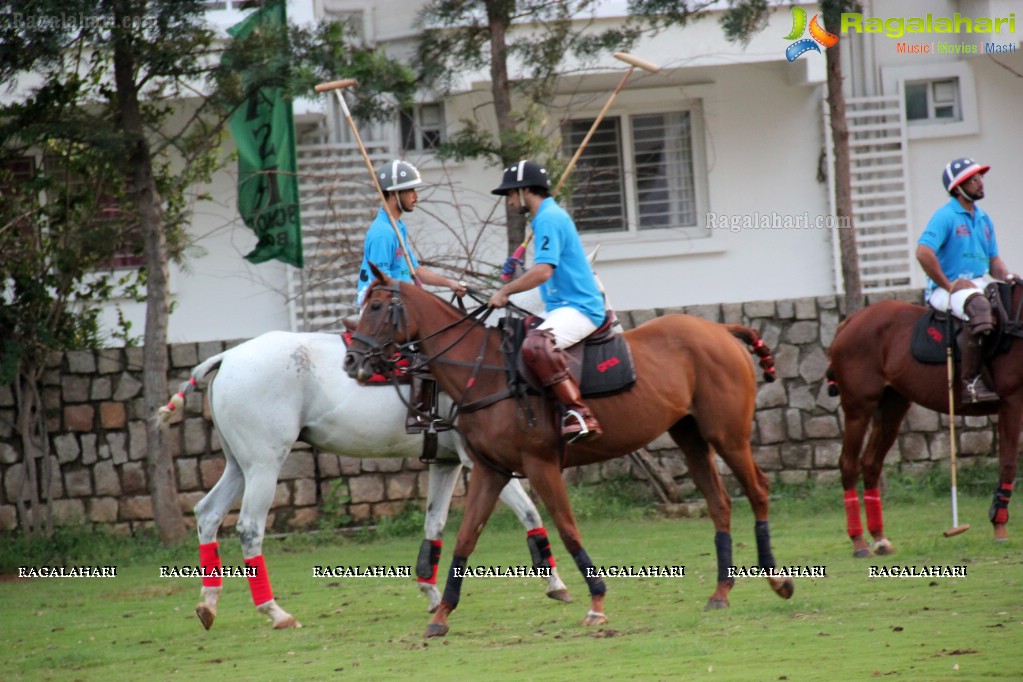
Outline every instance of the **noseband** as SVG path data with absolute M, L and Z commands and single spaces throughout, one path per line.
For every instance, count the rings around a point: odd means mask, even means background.
M 410 338 L 408 313 L 401 299 L 399 284 L 384 285 L 380 284 L 373 291 L 382 290 L 392 292 L 387 315 L 383 317 L 377 327 L 371 331 L 372 336 L 354 331 L 350 338 L 366 346 L 365 350 L 355 348 L 353 343 L 347 352 L 360 363 L 367 361 L 378 363 L 375 367 L 379 370 L 395 363 L 409 350 L 422 341 L 439 335 L 467 321 L 473 323 L 450 344 L 429 358 L 422 358 L 406 371 L 413 371 L 421 369 L 432 359 L 443 361 L 442 357 L 461 342 L 476 325 L 481 325 L 495 309 L 487 305 L 483 305 L 418 341 Z M 405 341 L 401 343 L 395 341 L 395 333 L 403 322 L 405 330 Z M 451 364 L 470 364 L 480 368 L 482 361 L 481 355 L 475 363 L 463 363 L 459 361 L 447 360 Z M 385 328 L 389 325 L 392 330 L 387 341 L 381 341 L 385 336 Z M 487 368 L 504 370 L 504 367 Z
M 391 298 L 388 307 L 388 313 L 380 322 L 376 329 L 372 330 L 372 335 L 363 334 L 357 331 L 351 334 L 351 339 L 364 345 L 365 349 L 356 348 L 354 343 L 348 347 L 348 352 L 360 365 L 366 362 L 379 369 L 388 364 L 393 364 L 395 360 L 411 343 L 408 333 L 408 319 L 407 312 L 401 300 L 398 285 L 379 285 L 376 289 L 391 292 Z M 405 343 L 399 344 L 394 339 L 396 331 L 401 323 L 405 324 L 406 336 Z M 380 341 L 384 336 L 383 331 L 389 325 L 392 332 L 386 341 Z

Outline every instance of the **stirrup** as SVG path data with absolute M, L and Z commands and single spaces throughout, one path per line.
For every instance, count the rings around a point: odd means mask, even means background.
M 965 382 L 963 387 L 964 391 L 965 402 L 972 403 L 995 401 L 1000 399 L 997 393 L 986 386 L 979 375 L 972 380 Z
M 584 416 L 576 410 L 571 409 L 567 409 L 562 419 L 561 430 L 562 437 L 567 439 L 567 443 L 571 444 L 595 439 L 602 435 L 601 431 L 594 429 L 588 427 Z M 580 431 L 569 430 L 566 434 L 566 431 L 571 425 L 568 420 L 573 417 L 580 428 Z

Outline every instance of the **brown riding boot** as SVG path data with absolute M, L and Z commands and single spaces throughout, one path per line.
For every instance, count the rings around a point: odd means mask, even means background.
M 984 338 L 994 327 L 994 319 L 990 301 L 979 291 L 964 302 L 964 311 L 967 317 L 960 340 L 963 401 L 971 403 L 999 400 L 997 393 L 987 386 L 982 376 L 983 353 L 982 348 Z
M 582 401 L 582 397 L 579 389 L 575 382 L 570 377 L 551 385 L 552 390 L 559 401 L 567 410 L 562 423 L 561 436 L 571 443 L 580 443 L 595 440 L 601 437 L 603 433 L 600 425 L 589 409 Z
M 436 396 L 436 380 L 429 376 L 414 375 L 412 379 L 410 398 L 410 408 L 407 413 L 405 427 L 406 434 L 416 434 L 431 431 L 439 431 L 448 430 L 450 426 L 435 414 Z
M 981 373 L 982 367 L 982 336 L 971 334 L 965 330 L 960 340 L 961 360 L 962 394 L 964 403 L 972 403 L 999 400 L 998 394 L 986 385 Z

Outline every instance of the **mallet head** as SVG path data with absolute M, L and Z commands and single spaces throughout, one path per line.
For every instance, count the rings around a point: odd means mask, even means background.
M 959 526 L 954 527 L 947 530 L 943 533 L 945 537 L 950 537 L 964 533 L 970 529 L 970 524 L 964 524 Z
M 648 61 L 627 53 L 618 52 L 613 54 L 615 58 L 631 65 L 645 70 L 651 73 L 657 73 L 661 67 Z
M 314 86 L 314 90 L 319 93 L 345 88 L 357 85 L 359 81 L 352 79 L 342 79 L 334 81 L 321 83 Z

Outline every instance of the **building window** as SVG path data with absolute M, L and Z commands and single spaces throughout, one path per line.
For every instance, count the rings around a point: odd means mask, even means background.
M 916 82 L 907 82 L 904 87 L 905 97 L 906 118 L 910 123 L 917 122 L 953 122 L 962 120 L 959 92 L 959 82 L 957 78 Z
M 584 150 L 573 173 L 571 204 L 574 219 L 581 233 L 614 232 L 637 232 L 681 228 L 699 228 L 696 171 L 696 156 L 694 152 L 693 111 L 656 113 L 604 118 Z M 593 120 L 576 119 L 566 123 L 563 129 L 563 152 L 568 157 L 574 154 L 592 125 Z
M 932 62 L 919 60 L 910 60 L 909 64 L 881 67 L 882 94 L 899 98 L 903 108 L 907 139 L 942 138 L 979 134 L 978 96 L 971 60 L 956 62 Z
M 116 235 L 110 259 L 97 264 L 96 271 L 103 271 L 121 269 L 138 269 L 145 265 L 144 246 L 144 237 L 135 217 L 125 212 L 117 198 L 104 195 L 99 201 L 101 207 L 97 220 L 99 224 L 107 226 L 111 233 Z
M 38 199 L 28 194 L 27 187 L 36 175 L 35 157 L 25 156 L 4 160 L 0 165 L 0 200 L 4 200 L 8 207 L 12 208 L 16 206 L 23 211 L 16 214 L 14 218 L 14 224 L 23 238 L 31 238 L 35 226 L 29 216 Z
M 440 143 L 444 141 L 445 137 L 444 114 L 443 105 L 439 103 L 425 103 L 402 109 L 400 116 L 401 134 L 401 146 L 404 151 L 422 152 L 435 150 Z

